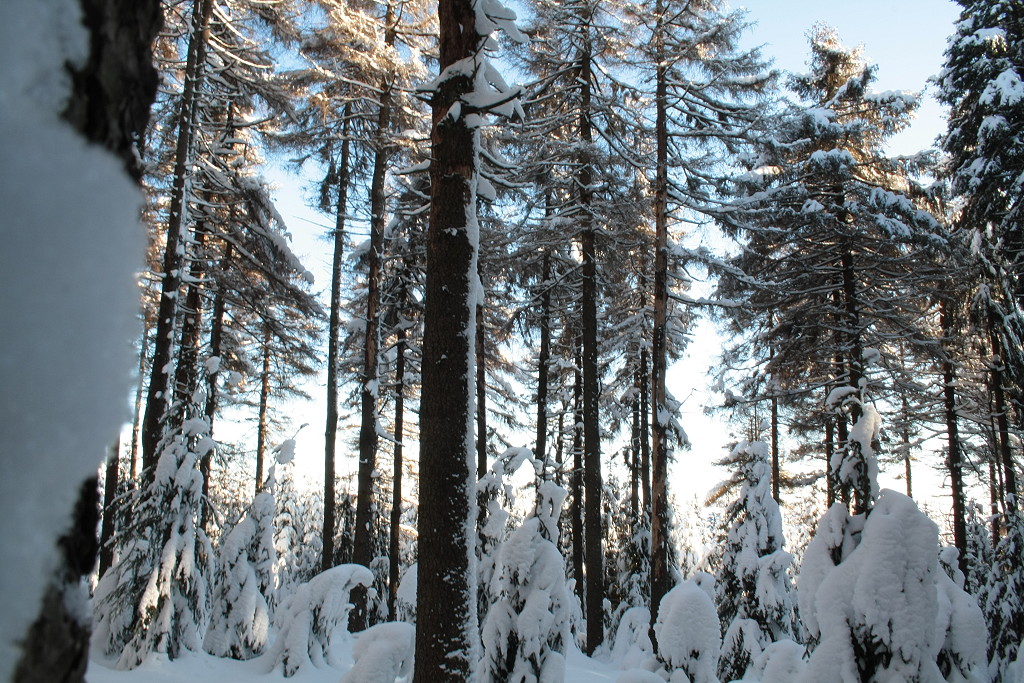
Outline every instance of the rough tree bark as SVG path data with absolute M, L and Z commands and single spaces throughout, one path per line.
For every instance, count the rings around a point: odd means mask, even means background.
M 477 649 L 476 590 L 471 561 L 474 552 L 475 492 L 473 440 L 473 380 L 475 316 L 471 279 L 475 278 L 479 232 L 475 217 L 475 178 L 477 171 L 477 133 L 468 127 L 465 117 L 448 117 L 450 108 L 474 88 L 472 75 L 454 68 L 437 84 L 431 96 L 432 120 L 431 204 L 427 240 L 427 263 L 422 371 L 419 536 L 420 547 L 430 549 L 419 556 L 414 683 L 471 681 Z M 476 29 L 476 14 L 472 0 L 438 0 L 439 64 L 442 73 L 456 62 L 471 63 L 482 44 Z

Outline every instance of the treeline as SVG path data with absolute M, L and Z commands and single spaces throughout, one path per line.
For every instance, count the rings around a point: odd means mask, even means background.
M 1022 590 L 1017 480 L 1024 423 L 1020 186 L 1024 122 L 1022 10 L 1011 2 L 966 2 L 938 81 L 952 117 L 940 151 L 889 157 L 886 141 L 909 124 L 918 96 L 872 91 L 874 68 L 826 27 L 811 31 L 809 73 L 789 77 L 772 71 L 760 52 L 739 49 L 746 18 L 709 1 L 529 2 L 519 22 L 495 2 L 475 8 L 477 42 L 453 60 L 433 5 L 415 0 L 368 3 L 338 0 L 196 0 L 163 3 L 164 27 L 153 49 L 161 79 L 142 158 L 151 269 L 140 283 L 144 314 L 136 424 L 125 464 L 108 466 L 98 615 L 105 651 L 134 667 L 149 653 L 200 649 L 243 658 L 263 652 L 271 613 L 290 614 L 318 591 L 352 590 L 351 630 L 401 618 L 400 579 L 417 557 L 412 527 L 443 536 L 460 534 L 437 509 L 478 510 L 479 564 L 500 574 L 499 546 L 518 537 L 545 567 L 558 549 L 579 610 L 574 634 L 589 655 L 627 625 L 667 623 L 659 607 L 699 604 L 704 588 L 663 601 L 682 577 L 687 550 L 674 542 L 668 467 L 686 438 L 665 379 L 703 308 L 730 330 L 719 373 L 738 421 L 752 424 L 729 457 L 742 498 L 764 507 L 768 539 L 754 554 L 767 558 L 783 548 L 777 509 L 785 488 L 822 484 L 838 543 L 817 554 L 839 567 L 866 534 L 874 508 L 931 532 L 903 501 L 879 493 L 876 479 L 884 418 L 888 456 L 905 467 L 909 495 L 914 449 L 938 447 L 951 485 L 955 574 L 985 600 L 991 659 L 1001 672 L 1013 661 L 1024 626 L 997 606 Z M 315 203 L 332 220 L 330 301 L 315 293 L 259 172 L 265 154 L 287 157 L 320 177 Z M 828 630 L 784 598 L 762 618 L 738 605 L 758 581 L 727 542 L 702 568 L 714 570 L 718 626 L 731 644 L 785 640 L 824 648 Z M 279 409 L 326 371 L 325 488 L 304 502 L 275 472 L 291 458 Z M 511 453 L 535 466 L 537 506 L 510 536 L 494 527 Z M 216 421 L 250 415 L 257 424 L 255 471 L 246 474 L 251 495 L 230 492 L 246 446 L 216 439 Z M 462 439 L 473 462 L 462 494 L 434 486 L 452 473 L 434 455 L 446 439 Z M 529 592 L 482 586 L 475 618 L 485 630 L 496 601 L 521 609 Z M 731 243 L 725 253 L 682 246 L 684 231 L 699 224 L 719 226 Z M 704 268 L 718 285 L 710 298 L 687 294 L 691 269 Z M 420 444 L 423 486 L 405 481 L 407 439 Z M 715 676 L 740 678 L 757 653 L 724 656 Z M 524 86 L 512 88 L 481 53 L 498 49 Z M 444 344 L 462 344 L 472 362 L 446 376 Z M 338 485 L 338 457 L 357 457 L 354 482 Z M 210 620 L 243 594 L 252 612 Z M 968 490 L 988 491 L 985 514 L 972 516 Z M 339 422 L 358 414 L 355 443 L 339 438 Z M 523 429 L 536 434 L 528 454 L 508 450 Z M 786 586 L 789 560 L 776 554 L 767 567 Z M 543 610 L 571 620 L 568 595 Z M 722 534 L 743 523 L 743 506 L 730 509 Z M 663 662 L 689 670 L 657 636 Z M 812 476 L 787 476 L 786 461 L 802 461 Z M 472 422 L 472 436 L 453 430 L 447 418 Z M 491 659 L 496 671 L 513 665 L 504 649 Z M 352 563 L 373 575 L 334 569 Z M 508 41 L 485 37 L 500 25 Z M 883 666 L 882 650 L 864 660 Z M 438 225 L 454 225 L 448 243 Z M 456 403 L 471 412 L 444 415 Z

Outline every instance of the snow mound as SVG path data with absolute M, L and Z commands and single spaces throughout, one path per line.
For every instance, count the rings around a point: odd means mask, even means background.
M 394 683 L 398 677 L 405 677 L 411 672 L 414 650 L 415 626 L 402 622 L 388 622 L 376 625 L 360 633 L 353 649 L 354 666 L 341 678 L 341 683 Z

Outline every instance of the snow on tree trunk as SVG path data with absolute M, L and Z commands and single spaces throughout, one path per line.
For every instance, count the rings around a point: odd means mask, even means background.
M 272 671 L 279 668 L 287 679 L 309 664 L 319 667 L 326 663 L 331 664 L 331 649 L 340 629 L 346 635 L 350 608 L 350 594 L 356 585 L 369 586 L 373 581 L 373 575 L 368 568 L 359 565 L 346 564 L 331 568 L 298 587 L 292 595 L 284 600 L 275 616 L 276 638 L 264 657 Z
M 418 571 L 416 658 L 414 681 L 425 683 L 443 679 L 451 681 L 470 680 L 478 656 L 474 549 L 476 513 L 473 439 L 475 310 L 482 294 L 477 265 L 479 238 L 476 203 L 479 156 L 479 127 L 486 112 L 512 113 L 514 95 L 483 53 L 494 43 L 489 34 L 500 28 L 516 40 L 526 40 L 515 27 L 515 15 L 496 0 L 438 0 L 440 76 L 429 88 L 432 110 L 431 206 L 428 232 L 420 423 L 420 483 L 419 542 L 421 550 Z
M 0 4 L 0 40 L 4 66 L 0 73 L 0 205 L 4 206 L 5 243 L 0 252 L 0 305 L 5 333 L 0 336 L 0 377 L 7 390 L 0 404 L 5 453 L 18 454 L 18 466 L 7 467 L 0 483 L 5 512 L 0 519 L 0 537 L 8 555 L 0 567 L 0 591 L 4 596 L 4 616 L 0 621 L 0 679 L 10 680 L 30 623 L 39 614 L 42 596 L 58 558 L 57 538 L 68 531 L 80 487 L 95 471 L 126 414 L 123 398 L 130 382 L 132 348 L 125 340 L 136 337 L 137 291 L 133 282 L 141 264 L 140 196 L 123 165 L 134 152 L 134 135 L 144 129 L 155 82 L 147 42 L 159 23 L 155 3 L 132 3 L 113 18 L 112 3 L 89 3 L 92 23 L 83 23 L 82 3 L 66 0 L 43 4 L 25 0 Z M 73 619 L 88 624 L 88 613 L 69 600 Z M 37 665 L 47 655 L 29 652 Z M 103 37 L 128 38 L 115 44 Z M 82 135 L 101 144 L 88 145 Z
M 868 515 L 850 517 L 842 505 L 834 505 L 819 522 L 818 530 L 807 549 L 799 585 L 801 613 L 810 634 L 820 639 L 799 682 L 829 680 L 853 683 L 864 681 L 986 681 L 984 626 L 979 606 L 938 567 L 938 528 L 907 496 L 885 489 Z

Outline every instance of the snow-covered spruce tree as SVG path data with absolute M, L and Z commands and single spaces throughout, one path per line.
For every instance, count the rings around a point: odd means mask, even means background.
M 770 450 L 768 443 L 743 441 L 733 447 L 730 458 L 739 462 L 743 482 L 738 498 L 726 510 L 723 517 L 724 533 L 716 547 L 716 601 L 720 620 L 724 630 L 722 650 L 718 673 L 721 680 L 728 681 L 742 678 L 749 667 L 772 642 L 794 638 L 794 597 L 788 572 L 793 557 L 783 549 L 784 539 L 780 509 L 772 496 Z
M 567 492 L 548 478 L 538 481 L 535 509 L 499 548 L 489 593 L 495 598 L 482 625 L 483 657 L 480 676 L 487 683 L 542 681 L 557 681 L 564 679 L 565 653 L 571 640 L 569 624 L 572 596 L 566 580 L 565 561 L 558 549 L 558 520 Z M 532 463 L 540 472 L 539 463 L 531 458 Z
M 94 596 L 96 632 L 93 642 L 107 655 L 117 655 L 117 668 L 135 668 L 152 652 L 161 652 L 174 659 L 187 650 L 198 651 L 209 610 L 209 581 L 213 571 L 212 549 L 199 523 L 203 484 L 197 461 L 215 446 L 208 434 L 209 423 L 199 407 L 205 403 L 205 394 L 201 388 L 196 390 L 185 405 L 177 404 L 172 408 L 172 416 L 182 410 L 186 419 L 176 418 L 181 428 L 167 434 L 160 448 L 160 457 L 148 483 L 136 493 L 135 505 L 128 523 L 121 531 L 121 557 L 101 579 Z
M 743 248 L 718 266 L 721 276 L 718 296 L 734 303 L 728 310 L 736 330 L 746 335 L 733 354 L 752 363 L 773 386 L 773 395 L 820 405 L 821 395 L 831 393 L 830 410 L 818 417 L 836 445 L 829 468 L 831 491 L 851 500 L 857 513 L 871 507 L 870 460 L 860 450 L 861 439 L 850 437 L 849 428 L 867 412 L 865 388 L 878 391 L 877 377 L 867 377 L 867 359 L 878 358 L 884 366 L 899 355 L 890 340 L 903 339 L 907 351 L 919 352 L 933 347 L 921 326 L 928 302 L 906 294 L 908 284 L 936 278 L 930 254 L 946 245 L 941 225 L 914 202 L 924 193 L 914 176 L 926 158 L 891 158 L 884 152 L 885 141 L 907 126 L 919 98 L 910 92 L 873 92 L 874 68 L 865 62 L 860 51 L 843 46 L 833 30 L 818 26 L 811 37 L 810 71 L 792 79 L 791 85 L 804 102 L 784 108 L 744 162 L 750 170 L 736 178 L 735 198 L 716 214 L 728 234 L 742 240 Z
M 267 645 L 271 614 L 275 601 L 277 559 L 273 526 L 276 516 L 276 466 L 271 465 L 265 482 L 242 519 L 221 541 L 212 600 L 211 614 L 203 645 L 206 651 L 214 656 L 246 660 L 261 654 Z M 286 466 L 294 457 L 294 440 L 287 440 L 276 448 L 278 465 Z
M 1014 0 L 957 0 L 962 9 L 947 48 L 945 67 L 938 78 L 940 100 L 950 107 L 948 130 L 941 144 L 949 156 L 947 174 L 955 196 L 963 203 L 957 225 L 972 235 L 972 252 L 985 281 L 977 295 L 980 317 L 989 334 L 995 361 L 993 370 L 1009 375 L 1013 401 L 1020 406 L 1024 381 L 1024 228 L 1024 203 L 1021 191 L 1021 175 L 1024 170 L 1024 7 Z M 1005 418 L 1000 418 L 1001 462 L 1007 493 L 1016 494 L 1015 467 L 1007 439 L 1009 430 Z M 997 395 L 1003 392 L 1001 381 L 993 387 Z
M 666 594 L 662 600 L 653 629 L 658 643 L 658 656 L 671 673 L 669 680 L 673 683 L 720 683 L 717 674 L 721 645 L 721 626 L 711 593 L 712 588 L 704 583 L 700 578 L 694 577 L 678 585 Z
M 884 490 L 866 514 L 851 516 L 843 505 L 837 502 L 820 520 L 815 536 L 806 550 L 798 584 L 800 613 L 809 637 L 816 643 L 806 669 L 797 681 L 805 683 L 827 680 L 880 682 L 889 680 L 987 682 L 984 621 L 978 605 L 941 570 L 938 559 L 938 529 L 910 498 L 894 491 Z
M 490 34 L 500 28 L 515 39 L 526 40 L 515 26 L 515 15 L 496 0 L 438 0 L 440 75 L 428 88 L 432 111 L 430 179 L 431 199 L 427 246 L 420 428 L 420 470 L 419 555 L 417 595 L 417 623 L 414 683 L 470 680 L 479 655 L 474 558 L 475 489 L 473 435 L 475 356 L 475 312 L 481 287 L 477 273 L 479 237 L 476 203 L 479 156 L 479 128 L 490 111 L 512 112 L 515 95 L 486 57 L 486 48 L 496 45 Z
M 987 519 L 980 505 L 974 501 L 966 507 L 966 551 L 964 564 L 966 568 L 965 577 L 965 591 L 979 599 L 979 604 L 984 605 L 984 601 L 980 596 L 995 562 L 994 548 Z
M 1014 510 L 1012 505 L 1001 521 L 1005 531 L 995 548 L 991 564 L 984 582 L 977 595 L 988 627 L 988 655 L 990 663 L 990 672 L 995 680 L 1003 680 L 1009 665 L 1018 658 L 1020 646 L 1024 640 L 1024 516 Z

